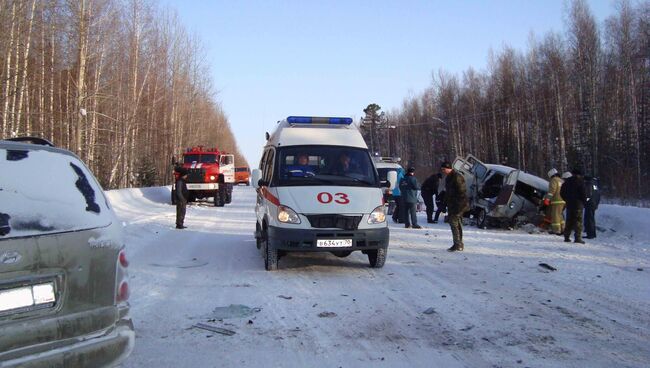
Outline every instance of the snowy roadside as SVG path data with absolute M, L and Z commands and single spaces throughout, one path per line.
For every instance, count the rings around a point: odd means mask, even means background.
M 357 252 L 344 259 L 328 254 L 299 254 L 281 259 L 279 272 L 266 272 L 253 238 L 255 190 L 247 187 L 236 187 L 232 204 L 218 209 L 205 202 L 189 207 L 184 231 L 173 230 L 174 214 L 167 188 L 130 189 L 106 192 L 126 227 L 132 291 L 131 303 L 137 336 L 135 350 L 124 367 L 172 366 L 176 367 L 257 366 L 292 367 L 354 367 L 363 366 L 408 367 L 576 366 L 605 367 L 618 366 L 641 367 L 650 359 L 650 210 L 604 204 L 597 213 L 599 238 L 584 245 L 564 243 L 560 237 L 523 231 L 465 229 L 466 252 L 452 254 L 445 251 L 452 241 L 447 224 L 426 225 L 422 230 L 406 229 L 391 223 L 391 243 L 385 268 L 369 269 L 366 257 Z M 231 336 L 191 327 L 198 322 L 236 332 Z M 557 271 L 546 270 L 540 262 L 556 267 Z

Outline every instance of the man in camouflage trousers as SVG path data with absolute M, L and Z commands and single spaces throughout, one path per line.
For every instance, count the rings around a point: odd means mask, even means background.
M 466 185 L 464 177 L 459 173 L 451 168 L 451 166 L 447 161 L 441 167 L 443 172 L 446 176 L 445 181 L 446 193 L 445 197 L 447 205 L 450 226 L 453 238 L 453 245 L 447 251 L 464 251 L 464 246 L 462 236 L 462 218 L 464 213 L 469 210 L 469 204 L 466 192 Z
M 551 226 L 550 233 L 558 235 L 563 235 L 565 226 L 565 223 L 563 215 L 563 210 L 565 206 L 565 202 L 560 195 L 561 187 L 563 182 L 558 171 L 554 168 L 548 171 L 549 181 L 549 189 L 544 199 L 544 206 L 550 207 L 551 221 Z
M 561 189 L 561 196 L 566 201 L 567 209 L 567 221 L 564 236 L 564 242 L 570 242 L 571 233 L 574 232 L 574 242 L 583 244 L 585 243 L 582 238 L 583 224 L 583 213 L 584 207 L 587 201 L 585 190 L 585 185 L 581 170 L 575 168 L 572 172 L 572 176 L 565 181 Z

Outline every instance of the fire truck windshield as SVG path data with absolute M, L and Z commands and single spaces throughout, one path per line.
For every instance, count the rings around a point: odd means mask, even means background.
M 200 163 L 216 163 L 217 161 L 217 155 L 215 154 L 187 154 L 185 155 L 184 156 L 184 163 L 190 163 L 190 164 L 195 162 Z

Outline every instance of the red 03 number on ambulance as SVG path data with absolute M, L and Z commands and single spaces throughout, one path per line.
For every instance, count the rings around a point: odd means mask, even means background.
M 333 194 L 326 192 L 322 192 L 317 195 L 317 199 L 320 203 L 327 204 L 334 202 L 338 204 L 348 204 L 351 202 L 350 201 L 347 194 L 343 193 L 337 193 Z

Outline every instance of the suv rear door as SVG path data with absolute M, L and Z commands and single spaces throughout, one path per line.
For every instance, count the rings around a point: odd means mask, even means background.
M 0 183 L 0 211 L 5 219 L 5 231 L 0 232 L 0 354 L 0 361 L 14 357 L 1 355 L 9 351 L 16 351 L 23 347 L 35 354 L 55 341 L 58 348 L 74 342 L 74 338 L 104 330 L 115 324 L 119 314 L 116 304 L 118 269 L 116 261 L 123 245 L 116 219 L 100 187 L 90 172 L 78 158 L 62 150 L 0 142 L 0 170 L 3 174 Z

